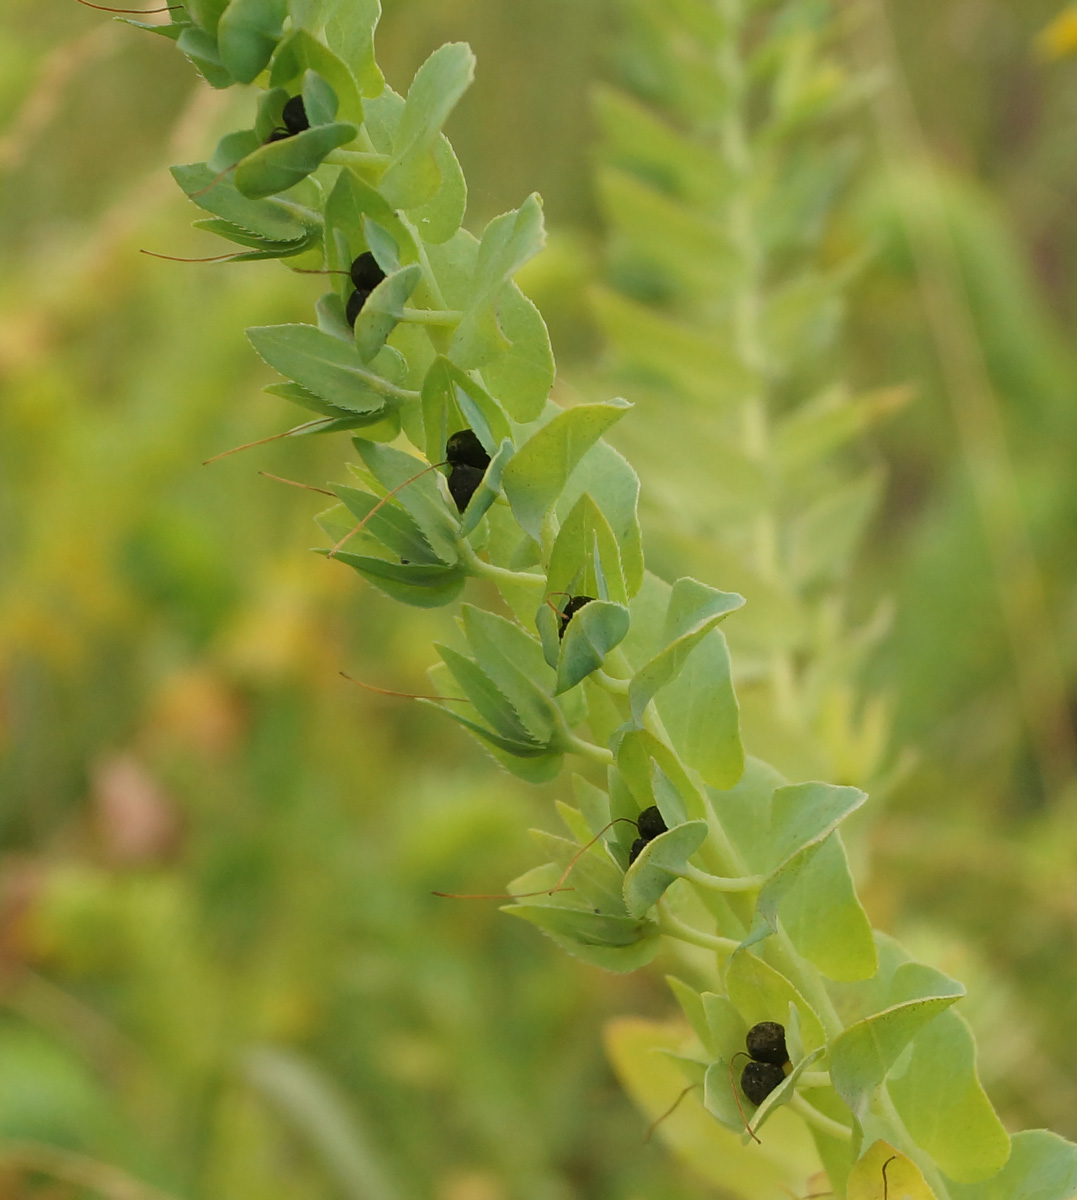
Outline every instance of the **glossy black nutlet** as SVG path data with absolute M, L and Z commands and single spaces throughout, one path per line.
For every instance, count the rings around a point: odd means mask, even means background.
M 748 1032 L 746 1038 L 747 1052 L 753 1060 L 781 1067 L 789 1060 L 786 1044 L 784 1027 L 778 1022 L 766 1021 L 755 1024 Z
M 560 613 L 559 640 L 562 640 L 572 617 L 585 605 L 593 601 L 593 597 L 581 595 L 571 597 L 565 604 Z
M 349 271 L 350 277 L 354 287 L 358 290 L 371 291 L 384 280 L 386 276 L 370 251 L 365 251 L 355 258 L 351 264 Z
M 631 866 L 648 843 L 646 838 L 642 837 L 637 837 L 634 841 L 629 852 L 629 865 Z
M 346 321 L 353 328 L 364 305 L 371 294 L 369 290 L 363 289 L 356 289 L 349 297 L 345 309 Z
M 305 131 L 310 128 L 309 120 L 301 94 L 292 97 L 284 104 L 282 112 L 282 122 L 289 135 L 294 135 Z
M 463 463 L 452 464 L 448 479 L 448 486 L 451 497 L 461 513 L 465 510 L 474 493 L 480 484 L 485 473 L 482 469 Z
M 636 823 L 640 836 L 649 842 L 667 831 L 667 827 L 657 806 L 652 805 L 641 812 Z
M 445 458 L 453 466 L 463 464 L 485 471 L 491 462 L 490 457 L 474 432 L 470 429 L 464 429 L 452 434 L 447 440 Z
M 759 1105 L 785 1080 L 785 1075 L 781 1067 L 768 1062 L 749 1061 L 741 1074 L 741 1088 L 745 1096 L 755 1105 Z

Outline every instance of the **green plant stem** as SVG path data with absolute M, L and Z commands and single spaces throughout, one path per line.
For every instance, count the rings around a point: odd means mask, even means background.
M 798 1093 L 794 1093 L 788 1105 L 807 1122 L 829 1136 L 844 1141 L 850 1141 L 852 1137 L 852 1129 L 822 1113 Z
M 709 890 L 726 893 L 739 893 L 759 890 L 765 879 L 762 875 L 752 875 L 733 878 L 714 876 L 697 868 L 690 863 L 686 863 L 685 870 L 679 873 L 681 877 Z
M 459 310 L 429 310 L 404 307 L 402 311 L 404 320 L 420 324 L 451 327 L 458 325 L 463 315 Z
M 566 730 L 562 735 L 562 739 L 567 748 L 573 752 L 592 761 L 606 765 L 612 765 L 615 758 L 609 749 L 587 741 Z
M 664 935 L 699 947 L 727 955 L 732 954 L 740 944 L 737 940 L 706 933 L 697 929 L 670 913 L 666 904 L 659 902 L 659 928 Z
M 462 559 L 475 574 L 495 582 L 527 587 L 540 591 L 546 586 L 546 576 L 533 573 L 514 571 L 488 562 L 480 558 L 466 539 L 461 538 L 458 544 Z

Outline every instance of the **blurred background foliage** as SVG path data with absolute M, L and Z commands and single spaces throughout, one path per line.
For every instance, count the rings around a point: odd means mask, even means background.
M 0 24 L 0 1139 L 0 1196 L 367 1198 L 375 1200 L 680 1200 L 721 1194 L 643 1141 L 645 1131 L 603 1062 L 599 1029 L 610 1016 L 669 1011 L 656 977 L 609 977 L 579 966 L 489 904 L 437 900 L 430 890 L 493 891 L 533 862 L 525 827 L 551 824 L 550 794 L 522 789 L 427 710 L 357 690 L 337 673 L 419 692 L 442 617 L 393 605 L 310 554 L 318 501 L 255 472 L 320 483 L 339 474 L 341 439 L 276 442 L 203 468 L 203 458 L 291 423 L 240 332 L 244 325 L 307 318 L 320 285 L 271 265 L 187 265 L 141 257 L 140 247 L 180 255 L 216 254 L 163 168 L 199 157 L 244 100 L 208 94 L 171 46 L 60 1 L 7 0 Z M 885 466 L 884 500 L 848 582 L 861 616 L 891 596 L 895 616 L 862 685 L 891 704 L 890 758 L 903 766 L 857 849 L 873 920 L 969 984 L 985 1080 L 1011 1127 L 1045 1124 L 1077 1137 L 1077 1043 L 1074 1038 L 1077 805 L 1064 734 L 1077 709 L 1075 309 L 1077 60 L 1041 53 L 1058 0 L 888 0 L 899 60 L 934 160 L 956 275 L 1004 435 L 1018 500 L 1001 531 L 981 516 L 945 364 L 962 334 L 933 319 L 896 196 L 935 193 L 871 107 L 849 121 L 861 166 L 832 237 L 873 248 L 851 294 L 843 372 L 861 389 L 910 384 L 915 397 L 873 434 L 870 452 Z M 470 182 L 474 222 L 541 191 L 553 243 L 522 280 L 550 321 L 565 398 L 606 386 L 606 352 L 587 294 L 608 253 L 593 177 L 596 132 L 588 101 L 596 80 L 617 78 L 622 7 L 613 0 L 389 0 L 378 44 L 397 90 L 436 44 L 464 37 L 479 54 L 479 77 L 449 129 Z M 1027 533 L 1055 634 L 1069 712 L 1021 697 L 1021 653 L 1039 662 L 1044 630 L 1009 625 L 996 565 L 1014 527 Z M 679 469 L 677 423 L 648 419 L 643 488 L 667 488 Z M 1045 771 L 1038 718 L 1056 733 L 1058 753 Z

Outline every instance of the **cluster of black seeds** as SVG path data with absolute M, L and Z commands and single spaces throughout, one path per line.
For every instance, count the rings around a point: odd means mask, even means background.
M 284 104 L 281 117 L 283 128 L 278 127 L 273 129 L 266 140 L 266 144 L 286 139 L 309 129 L 310 125 L 302 96 L 298 95 L 292 97 Z
M 353 328 L 361 310 L 374 289 L 385 279 L 385 275 L 371 252 L 365 251 L 352 261 L 349 273 L 354 289 L 348 299 L 345 310 L 348 323 Z
M 563 640 L 566 631 L 570 620 L 582 607 L 591 602 L 595 598 L 585 595 L 579 595 L 570 597 L 558 614 L 560 619 L 558 631 L 559 640 Z
M 744 1094 L 752 1103 L 758 1106 L 783 1082 L 786 1076 L 784 1068 L 789 1061 L 786 1045 L 784 1028 L 780 1023 L 768 1021 L 758 1023 L 749 1030 L 746 1039 L 747 1051 L 752 1061 L 746 1064 L 741 1076 L 741 1087 Z
M 636 822 L 639 835 L 630 848 L 629 857 L 629 866 L 634 862 L 645 846 L 667 830 L 666 824 L 657 806 L 652 805 L 641 812 Z
M 459 511 L 463 513 L 482 480 L 490 461 L 490 456 L 472 430 L 466 428 L 451 435 L 446 442 L 446 460 L 450 467 L 448 486 L 450 494 Z

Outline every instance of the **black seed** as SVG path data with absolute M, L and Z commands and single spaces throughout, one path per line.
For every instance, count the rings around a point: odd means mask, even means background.
M 750 1061 L 745 1067 L 741 1076 L 741 1088 L 745 1096 L 755 1105 L 759 1105 L 785 1080 L 785 1075 L 781 1067 L 767 1062 Z
M 354 259 L 350 268 L 350 277 L 355 288 L 369 292 L 385 279 L 385 275 L 371 252 L 366 251 Z
M 648 842 L 666 832 L 667 828 L 663 818 L 657 806 L 650 806 L 640 813 L 636 823 L 641 836 Z
M 298 95 L 290 98 L 285 104 L 282 111 L 282 121 L 289 135 L 294 135 L 308 130 L 310 126 L 302 96 Z
M 453 434 L 447 439 L 445 459 L 452 465 L 463 464 L 480 469 L 484 471 L 490 465 L 490 457 L 474 432 L 470 429 L 464 429 Z
M 448 487 L 453 500 L 461 513 L 465 510 L 472 496 L 482 480 L 485 472 L 478 468 L 462 463 L 453 464 L 448 479 Z
M 364 305 L 371 294 L 369 290 L 362 289 L 358 289 L 349 296 L 346 306 L 346 318 L 349 325 L 354 328 L 355 323 Z
M 629 866 L 633 863 L 648 843 L 644 837 L 638 837 L 633 843 L 629 852 Z
M 580 595 L 572 597 L 566 603 L 560 613 L 561 621 L 559 629 L 559 640 L 563 639 L 568 623 L 578 610 L 587 604 L 593 601 L 593 597 Z
M 755 1024 L 747 1033 L 746 1042 L 747 1051 L 751 1058 L 759 1062 L 771 1064 L 781 1067 L 789 1060 L 785 1039 L 785 1029 L 779 1022 L 766 1021 Z

